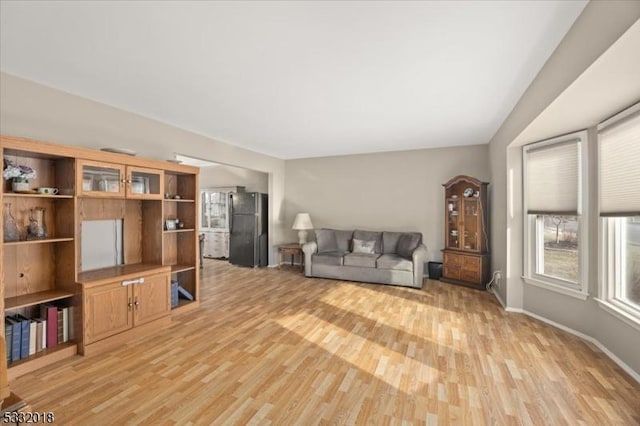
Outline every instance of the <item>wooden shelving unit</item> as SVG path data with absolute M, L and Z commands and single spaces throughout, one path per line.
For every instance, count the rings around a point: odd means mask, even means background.
M 61 242 L 74 241 L 74 237 L 68 237 L 64 238 L 51 238 L 39 239 L 19 241 L 11 242 L 7 242 L 3 244 L 6 246 L 29 245 L 32 244 L 43 244 Z
M 171 271 L 172 273 L 176 273 L 188 271 L 196 269 L 194 265 L 171 265 Z
M 71 199 L 75 197 L 72 195 L 57 195 L 37 194 L 33 194 L 17 193 L 9 192 L 4 194 L 4 197 L 9 197 L 14 198 L 12 197 L 21 198 L 41 198 L 62 199 Z
M 38 177 L 30 180 L 30 188 L 46 187 L 58 188 L 59 194 L 12 193 L 10 181 L 2 181 L 0 196 L 4 208 L 9 208 L 21 232 L 20 241 L 4 241 L 4 224 L 0 227 L 1 287 L 0 307 L 5 314 L 21 313 L 28 318 L 38 318 L 41 304 L 50 303 L 73 307 L 70 323 L 75 336 L 73 341 L 58 344 L 8 365 L 6 357 L 0 358 L 0 393 L 9 395 L 6 377 L 10 379 L 86 350 L 91 345 L 91 353 L 106 349 L 112 343 L 121 344 L 167 324 L 173 314 L 197 307 L 199 303 L 199 291 L 197 225 L 198 200 L 197 196 L 198 168 L 119 154 L 53 144 L 22 138 L 0 135 L 0 150 L 3 156 L 17 164 L 33 167 Z M 95 220 L 122 221 L 123 264 L 100 270 L 85 271 L 82 265 L 82 222 Z M 130 292 L 133 313 L 131 319 L 134 333 L 118 330 L 107 332 L 99 330 L 107 322 L 100 317 L 121 308 L 113 304 L 120 301 L 109 288 L 123 288 Z M 44 220 L 47 230 L 47 238 L 27 240 L 25 231 L 30 211 L 36 208 L 44 209 Z M 195 298 L 194 302 L 181 300 L 178 309 L 170 310 L 170 278 L 178 280 Z M 165 220 L 177 218 L 184 224 L 184 228 L 164 231 Z M 181 199 L 164 199 L 166 193 L 180 195 Z M 134 283 L 141 278 L 145 278 L 146 287 Z M 89 311 L 85 291 L 92 295 Z M 0 338 L 4 340 L 4 320 L 2 322 Z
M 30 306 L 72 297 L 74 293 L 69 291 L 53 289 L 55 290 L 49 290 L 17 296 L 5 299 L 5 310 L 18 309 Z
M 488 280 L 489 266 L 488 235 L 488 222 L 487 183 L 468 176 L 457 176 L 443 185 L 445 189 L 445 247 L 443 251 L 443 274 L 442 281 L 483 289 Z
M 172 309 L 172 314 L 176 315 L 199 306 L 199 276 L 197 272 L 199 265 L 199 258 L 198 253 L 199 247 L 198 236 L 196 232 L 198 208 L 197 198 L 198 190 L 198 176 L 181 173 L 166 172 L 164 190 L 171 196 L 180 195 L 179 199 L 172 198 L 163 200 L 163 220 L 179 219 L 185 228 L 173 230 L 164 230 L 163 235 L 163 256 L 162 261 L 164 265 L 170 265 L 172 281 L 176 281 L 186 290 L 194 296 L 195 300 L 191 301 L 180 299 L 178 307 Z

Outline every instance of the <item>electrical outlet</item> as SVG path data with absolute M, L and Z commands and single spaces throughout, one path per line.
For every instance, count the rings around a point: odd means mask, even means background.
M 499 289 L 501 289 L 501 280 L 502 276 L 501 271 L 496 271 L 495 274 L 495 287 Z

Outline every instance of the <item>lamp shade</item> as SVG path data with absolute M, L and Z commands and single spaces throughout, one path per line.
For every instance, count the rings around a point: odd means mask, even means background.
M 313 229 L 313 225 L 311 221 L 310 216 L 308 213 L 298 213 L 295 218 L 292 228 L 292 229 L 297 230 L 306 230 Z

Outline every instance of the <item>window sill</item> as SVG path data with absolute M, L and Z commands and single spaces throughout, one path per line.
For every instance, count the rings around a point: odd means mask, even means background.
M 531 285 L 572 297 L 582 300 L 586 300 L 589 296 L 589 293 L 561 286 L 551 283 L 528 277 L 522 277 L 526 284 Z
M 601 308 L 635 329 L 640 331 L 640 318 L 630 313 L 622 308 L 611 302 L 597 298 L 595 298 Z

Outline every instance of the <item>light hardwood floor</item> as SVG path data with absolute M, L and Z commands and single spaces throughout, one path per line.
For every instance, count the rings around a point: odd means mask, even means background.
M 433 281 L 426 282 L 423 290 L 305 278 L 296 270 L 256 269 L 237 268 L 220 261 L 206 261 L 202 283 L 202 308 L 175 318 L 171 327 L 128 346 L 98 356 L 67 360 L 15 380 L 11 389 L 27 400 L 35 411 L 54 411 L 58 424 L 296 424 L 532 424 L 577 425 L 640 424 L 640 385 L 601 353 L 579 338 L 522 315 L 505 313 L 490 294 Z

